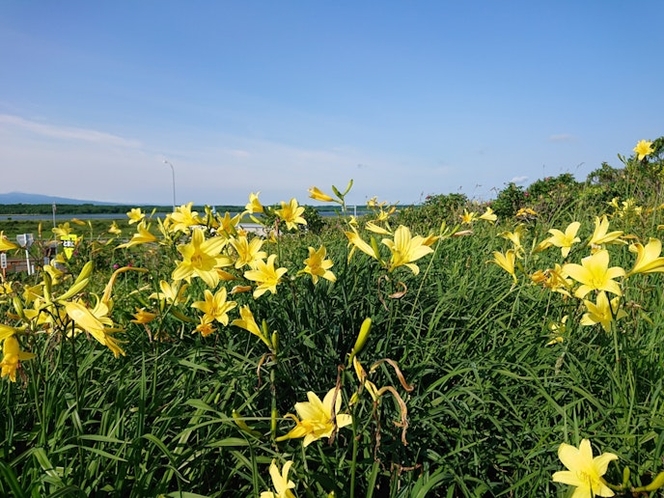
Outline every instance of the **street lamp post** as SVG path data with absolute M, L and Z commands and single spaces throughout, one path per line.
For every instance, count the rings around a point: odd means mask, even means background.
M 173 199 L 173 211 L 175 211 L 176 205 L 176 191 L 175 174 L 174 165 L 167 160 L 162 161 L 169 166 L 170 166 L 172 173 L 172 179 Z

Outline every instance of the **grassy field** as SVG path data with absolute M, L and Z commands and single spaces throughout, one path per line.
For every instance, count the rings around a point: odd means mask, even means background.
M 489 207 L 451 196 L 434 196 L 422 206 L 400 210 L 375 202 L 369 215 L 356 220 L 345 216 L 331 217 L 315 229 L 305 230 L 299 204 L 260 210 L 257 198 L 245 213 L 275 229 L 266 239 L 241 232 L 232 218 L 191 212 L 185 204 L 160 223 L 136 213 L 134 224 L 123 220 L 122 234 L 108 234 L 108 226 L 70 225 L 71 232 L 85 236 L 68 259 L 33 276 L 11 275 L 0 292 L 3 381 L 0 385 L 0 494 L 8 496 L 289 496 L 388 497 L 525 496 L 599 496 L 660 496 L 664 454 L 662 273 L 664 265 L 657 239 L 663 221 L 658 183 L 662 165 L 657 149 L 645 160 L 632 157 L 620 171 L 625 181 L 572 185 L 568 180 L 551 183 L 548 192 L 523 196 L 510 186 Z M 345 191 L 329 196 L 343 205 Z

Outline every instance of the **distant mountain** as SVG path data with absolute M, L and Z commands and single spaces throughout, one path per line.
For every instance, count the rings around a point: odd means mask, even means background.
M 0 194 L 0 204 L 50 204 L 54 203 L 59 204 L 81 204 L 104 205 L 118 205 L 118 203 L 103 202 L 86 200 L 82 200 L 45 195 L 24 193 L 20 192 L 9 192 L 11 193 Z

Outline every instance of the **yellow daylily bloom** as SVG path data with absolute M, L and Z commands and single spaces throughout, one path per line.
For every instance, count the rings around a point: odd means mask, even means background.
M 637 159 L 640 161 L 646 157 L 654 152 L 654 150 L 652 147 L 653 141 L 640 140 L 636 145 L 633 150 L 634 153 L 637 154 Z
M 272 345 L 256 322 L 252 312 L 249 307 L 245 305 L 240 308 L 240 314 L 241 318 L 233 320 L 230 324 L 245 330 L 258 337 L 271 349 Z
M 518 219 L 524 219 L 535 218 L 539 215 L 536 211 L 531 208 L 525 207 L 526 208 L 521 208 L 516 212 L 515 217 Z
M 272 461 L 269 470 L 273 485 L 276 492 L 268 491 L 261 492 L 260 498 L 295 498 L 295 495 L 289 490 L 295 488 L 295 484 L 290 480 L 288 478 L 288 473 L 294 461 L 286 461 L 280 473 L 274 459 Z
M 186 292 L 189 286 L 188 284 L 180 285 L 180 282 L 176 282 L 172 285 L 163 279 L 159 283 L 161 292 L 152 293 L 149 297 L 149 299 L 158 299 L 159 301 L 163 301 L 168 304 L 176 304 L 185 302 L 186 298 Z
M 313 283 L 317 284 L 319 277 L 321 277 L 331 282 L 336 282 L 336 277 L 333 272 L 329 270 L 333 265 L 333 261 L 326 259 L 326 248 L 322 246 L 317 250 L 312 247 L 308 247 L 309 257 L 304 260 L 305 268 L 301 272 L 310 274 L 312 278 Z
M 115 221 L 113 221 L 107 231 L 111 234 L 114 235 L 120 235 L 122 234 L 122 230 L 120 229 Z
M 143 308 L 137 309 L 135 314 L 134 312 L 134 319 L 130 322 L 138 324 L 146 324 L 151 322 L 157 317 L 157 313 L 148 312 Z
M 462 224 L 472 224 L 475 220 L 477 218 L 477 214 L 473 212 L 470 212 L 466 209 L 464 209 L 464 213 L 463 214 L 459 216 L 461 220 Z
M 619 239 L 623 235 L 623 231 L 615 231 L 608 233 L 609 221 L 607 216 L 603 215 L 602 217 L 596 217 L 595 222 L 595 230 L 588 244 L 590 247 L 597 247 L 605 244 L 614 243 L 627 243 Z
M 236 269 L 242 268 L 244 266 L 252 266 L 256 261 L 264 259 L 267 257 L 267 253 L 260 250 L 264 242 L 258 237 L 253 237 L 250 242 L 246 236 L 240 236 L 230 240 L 230 243 L 237 253 L 237 257 L 234 265 Z
M 564 274 L 562 266 L 556 263 L 553 269 L 539 270 L 535 271 L 531 276 L 532 281 L 537 284 L 541 284 L 545 287 L 553 291 L 558 292 L 568 297 L 572 297 L 569 291 L 567 290 L 573 288 L 573 281 Z
M 388 230 L 375 224 L 374 222 L 370 221 L 366 223 L 365 228 L 369 231 L 373 233 L 384 235 L 391 235 L 391 232 Z
M 77 327 L 89 333 L 99 342 L 110 349 L 116 358 L 120 355 L 125 355 L 125 353 L 114 338 L 109 334 L 121 331 L 118 328 L 106 327 L 106 325 L 112 325 L 111 319 L 107 316 L 109 309 L 105 302 L 100 300 L 92 311 L 83 305 L 75 302 L 64 302 L 67 314 L 75 323 Z
M 297 228 L 297 224 L 307 225 L 306 220 L 301 216 L 304 212 L 304 207 L 300 206 L 295 198 L 292 198 L 288 204 L 281 200 L 281 208 L 274 211 L 277 216 L 286 223 L 287 229 L 292 229 Z
M 499 235 L 507 240 L 511 241 L 514 247 L 515 254 L 518 256 L 524 255 L 524 250 L 521 243 L 521 238 L 523 234 L 524 230 L 523 225 L 518 225 L 513 232 L 507 231 L 500 233 Z
M 174 281 L 185 280 L 189 282 L 192 276 L 196 276 L 201 278 L 210 288 L 214 288 L 218 285 L 220 278 L 217 268 L 232 265 L 232 260 L 227 256 L 220 254 L 227 241 L 219 237 L 213 237 L 206 240 L 202 230 L 198 229 L 193 229 L 190 243 L 178 246 L 177 250 L 182 255 L 183 259 L 173 271 L 171 277 Z
M 236 214 L 235 216 L 231 217 L 229 212 L 225 212 L 223 217 L 217 214 L 217 218 L 219 225 L 218 231 L 222 234 L 231 235 L 235 235 L 237 232 L 237 227 L 240 222 L 242 217 L 241 213 Z
M 206 315 L 200 317 L 200 322 L 195 329 L 194 332 L 199 332 L 203 338 L 214 333 L 216 329 L 213 325 L 213 321 Z
M 321 438 L 329 437 L 340 428 L 350 425 L 352 421 L 352 416 L 347 414 L 339 414 L 341 406 L 341 393 L 333 387 L 326 395 L 322 401 L 314 392 L 307 392 L 308 402 L 299 402 L 294 405 L 299 419 L 290 413 L 287 417 L 293 419 L 297 426 L 284 436 L 278 437 L 275 441 L 282 441 L 288 439 L 305 437 L 303 443 L 304 447 Z
M 8 240 L 6 236 L 4 235 L 4 231 L 0 231 L 0 252 L 2 252 L 12 250 L 20 248 L 19 247 L 18 245 Z
M 591 290 L 603 290 L 619 296 L 622 294 L 619 284 L 612 279 L 625 275 L 625 270 L 620 267 L 613 267 L 609 268 L 609 253 L 605 250 L 601 250 L 592 255 L 584 258 L 581 265 L 571 263 L 563 265 L 563 273 L 582 284 L 576 291 L 574 295 L 578 298 L 583 299 Z
M 131 240 L 125 243 L 117 246 L 119 248 L 128 248 L 136 245 L 155 242 L 158 240 L 149 230 L 149 225 L 146 225 L 145 221 L 141 221 L 137 226 L 137 233 L 132 236 Z
M 359 381 L 369 393 L 373 400 L 377 401 L 380 396 L 378 389 L 375 384 L 368 380 L 368 376 L 366 372 L 356 356 L 353 356 L 353 366 Z
M 226 326 L 229 320 L 227 312 L 233 309 L 238 305 L 235 301 L 226 301 L 227 297 L 227 292 L 225 288 L 222 288 L 214 294 L 209 290 L 205 288 L 204 295 L 204 301 L 197 301 L 192 304 L 191 307 L 201 310 L 209 321 L 216 321 L 221 323 Z
M 127 223 L 132 224 L 140 222 L 145 218 L 145 215 L 140 208 L 133 208 L 128 212 L 126 213 L 129 219 Z
M 281 277 L 287 272 L 287 268 L 279 268 L 275 269 L 274 264 L 276 258 L 276 254 L 271 254 L 265 262 L 261 260 L 257 261 L 254 269 L 246 271 L 244 274 L 245 278 L 257 282 L 259 284 L 254 291 L 253 295 L 255 299 L 259 297 L 269 290 L 269 291 L 276 295 L 276 287 L 280 282 Z
M 513 249 L 508 249 L 504 254 L 498 251 L 493 252 L 494 259 L 490 261 L 506 271 L 512 276 L 514 283 L 517 283 L 518 281 L 515 271 L 515 264 L 516 254 Z
M 573 244 L 581 240 L 576 235 L 581 225 L 579 222 L 573 222 L 569 224 L 564 233 L 562 231 L 555 229 L 551 229 L 547 232 L 553 235 L 547 239 L 551 245 L 561 248 L 563 258 L 567 257 Z
M 52 233 L 61 238 L 70 235 L 72 229 L 70 226 L 69 222 L 65 222 L 52 229 Z
M 193 201 L 175 208 L 174 212 L 168 215 L 167 218 L 170 222 L 169 229 L 172 232 L 178 232 L 189 233 L 190 227 L 195 226 L 202 225 L 203 221 L 196 210 L 192 212 Z
M 487 207 L 485 212 L 481 215 L 478 218 L 486 221 L 493 222 L 497 221 L 497 216 L 492 209 L 493 208 Z
M 389 265 L 388 270 L 392 271 L 396 268 L 402 265 L 408 267 L 416 276 L 419 272 L 419 267 L 412 262 L 434 252 L 430 246 L 425 244 L 425 239 L 421 236 L 412 237 L 409 227 L 401 225 L 395 230 L 393 239 L 383 238 L 382 243 L 388 247 L 392 254 Z
M 553 337 L 550 341 L 545 344 L 548 346 L 553 345 L 564 342 L 564 337 L 567 332 L 567 325 L 566 323 L 569 318 L 569 315 L 565 315 L 560 322 L 554 322 L 549 325 L 549 329 L 551 330 Z
M 614 496 L 614 492 L 609 488 L 602 477 L 606 472 L 611 461 L 618 459 L 617 455 L 610 453 L 605 453 L 593 458 L 592 449 L 589 439 L 583 439 L 578 448 L 562 442 L 558 450 L 558 457 L 568 470 L 555 472 L 552 477 L 553 481 L 577 487 L 572 497 L 577 498 L 586 497 L 590 498 L 595 496 L 608 497 Z
M 623 309 L 619 309 L 620 305 L 620 297 L 616 297 L 609 301 L 606 293 L 602 291 L 598 293 L 595 304 L 594 302 L 587 300 L 582 301 L 588 311 L 583 316 L 580 322 L 583 325 L 593 325 L 598 323 L 602 325 L 603 329 L 607 332 L 611 332 L 611 325 L 613 321 L 624 317 L 628 315 Z
M 249 198 L 249 203 L 245 207 L 245 211 L 249 214 L 263 213 L 264 209 L 258 198 L 259 192 L 255 193 L 250 193 Z
M 3 357 L 1 362 L 0 360 L 0 377 L 8 377 L 12 382 L 16 382 L 16 372 L 21 362 L 35 358 L 35 354 L 22 351 L 19 343 L 14 334 L 5 337 L 3 344 Z
M 312 186 L 308 191 L 309 193 L 309 197 L 315 200 L 323 202 L 331 202 L 335 200 L 333 198 L 316 187 Z
M 637 254 L 637 258 L 634 267 L 626 274 L 630 276 L 637 273 L 643 273 L 664 272 L 664 257 L 660 257 L 661 249 L 661 241 L 655 238 L 651 238 L 645 247 L 639 243 L 630 244 L 629 250 Z
M 363 240 L 357 231 L 355 226 L 351 225 L 351 231 L 344 232 L 349 241 L 349 246 L 351 246 L 351 251 L 349 252 L 348 259 L 350 260 L 354 253 L 355 249 L 359 249 L 366 254 L 380 261 L 380 254 L 376 252 L 372 246 Z

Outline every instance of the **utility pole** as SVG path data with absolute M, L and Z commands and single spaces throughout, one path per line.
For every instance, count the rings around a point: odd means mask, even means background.
M 170 166 L 172 173 L 172 179 L 173 199 L 173 211 L 175 211 L 176 205 L 176 191 L 175 174 L 174 165 L 167 160 L 162 161 L 169 166 Z

